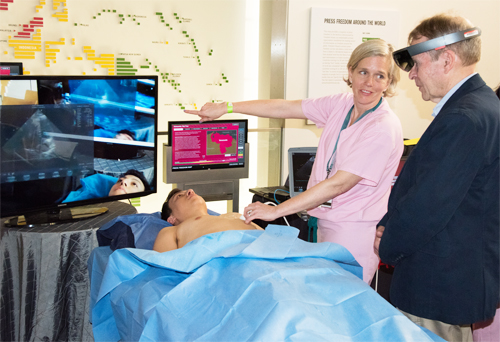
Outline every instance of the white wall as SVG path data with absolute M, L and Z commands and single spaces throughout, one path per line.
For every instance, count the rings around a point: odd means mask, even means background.
M 23 62 L 24 75 L 116 75 L 115 59 L 123 57 L 138 69 L 137 75 L 160 75 L 158 114 L 158 126 L 160 131 L 167 131 L 169 120 L 195 120 L 196 117 L 184 113 L 181 108 L 198 109 L 207 101 L 239 101 L 258 97 L 259 63 L 259 0 L 140 0 L 116 0 L 54 1 L 22 0 L 6 4 L 7 10 L 0 11 L 0 62 Z M 159 210 L 172 185 L 163 183 L 162 143 L 166 141 L 166 136 L 160 136 L 158 152 L 157 193 L 141 198 L 140 212 L 151 212 Z M 259 162 L 254 151 L 251 155 L 251 178 L 240 183 L 240 203 L 247 204 L 252 200 L 247 188 L 255 186 Z M 36 31 L 26 38 L 17 38 L 24 25 L 28 25 L 38 17 Z M 178 89 L 162 80 L 163 73 L 171 73 L 179 84 Z M 112 63 L 105 68 L 96 58 L 112 58 Z M 247 117 L 252 130 L 259 124 L 257 118 Z M 211 209 L 221 212 L 226 211 L 226 202 Z M 224 83 L 222 74 L 228 77 L 229 84 Z M 95 50 L 95 56 L 91 56 L 86 50 Z M 243 115 L 233 114 L 230 118 L 241 118 Z M 197 55 L 201 58 L 200 66 L 196 60 Z M 248 138 L 257 140 L 254 134 Z M 143 68 L 149 63 L 152 68 Z M 250 142 L 255 147 L 258 142 Z
M 477 0 L 473 1 L 455 0 L 437 0 L 403 1 L 381 0 L 377 1 L 361 0 L 351 0 L 347 5 L 345 1 L 337 0 L 289 0 L 288 13 L 287 54 L 285 98 L 290 100 L 307 98 L 310 11 L 311 7 L 362 9 L 380 10 L 385 9 L 398 10 L 400 14 L 400 40 L 398 48 L 406 46 L 407 35 L 420 21 L 435 14 L 443 12 L 451 12 L 466 17 L 475 25 L 482 29 L 482 57 L 477 69 L 487 84 L 494 89 L 500 82 L 500 0 Z M 431 121 L 431 113 L 435 104 L 423 101 L 419 92 L 413 82 L 409 80 L 406 73 L 402 73 L 397 96 L 389 101 L 393 109 L 401 120 L 405 138 L 419 138 Z M 287 151 L 289 147 L 302 146 L 317 146 L 321 131 L 314 126 L 306 125 L 304 120 L 286 120 L 284 133 L 283 152 Z M 282 174 L 286 175 L 288 171 L 286 167 L 288 161 L 284 160 Z M 287 153 L 283 153 L 285 159 Z

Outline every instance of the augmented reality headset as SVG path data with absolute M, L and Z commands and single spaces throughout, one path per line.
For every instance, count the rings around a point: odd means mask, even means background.
M 432 50 L 438 50 L 444 48 L 445 46 L 465 40 L 477 37 L 481 35 L 481 30 L 477 26 L 466 30 L 449 34 L 436 38 L 413 45 L 407 47 L 393 52 L 393 57 L 396 64 L 404 71 L 408 72 L 413 68 L 414 64 L 412 57 L 421 53 Z

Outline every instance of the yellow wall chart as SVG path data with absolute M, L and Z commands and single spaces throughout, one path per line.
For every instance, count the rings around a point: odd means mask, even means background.
M 159 90 L 159 131 L 165 131 L 168 119 L 187 120 L 194 118 L 183 113 L 184 108 L 198 108 L 207 101 L 237 100 L 242 98 L 245 48 L 243 38 L 245 34 L 245 1 L 217 0 L 179 0 L 173 1 L 151 0 L 117 0 L 113 1 L 75 0 L 62 1 L 0 0 L 0 62 L 23 62 L 24 75 L 35 74 L 56 75 L 60 74 L 85 75 L 158 75 L 161 82 Z

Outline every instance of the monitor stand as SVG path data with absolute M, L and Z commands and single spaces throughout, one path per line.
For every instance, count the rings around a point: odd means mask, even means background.
M 212 201 L 228 200 L 228 212 L 239 212 L 239 179 L 228 179 L 224 181 L 205 181 L 178 183 L 173 186 L 183 190 L 192 189 L 207 202 Z
M 34 225 L 50 225 L 80 220 L 97 216 L 107 212 L 109 208 L 103 207 L 81 206 L 83 207 L 66 208 L 37 212 L 14 217 L 8 219 L 3 223 L 8 227 L 22 227 Z

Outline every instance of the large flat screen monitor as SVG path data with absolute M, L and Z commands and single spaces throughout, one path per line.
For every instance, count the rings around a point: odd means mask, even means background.
M 0 77 L 7 76 L 23 75 L 23 68 L 22 63 L 18 62 L 0 62 Z
M 1 218 L 20 214 L 30 218 L 36 224 L 39 217 L 51 216 L 55 220 L 60 214 L 60 209 L 143 196 L 156 192 L 157 156 L 157 120 L 158 76 L 6 76 L 1 78 L 0 118 L 1 126 L 0 182 L 1 190 Z
M 172 149 L 171 169 L 173 172 L 225 168 L 241 168 L 245 167 L 245 143 L 247 142 L 248 120 L 217 120 L 203 123 L 196 121 L 170 121 L 168 127 L 169 137 L 168 142 Z

